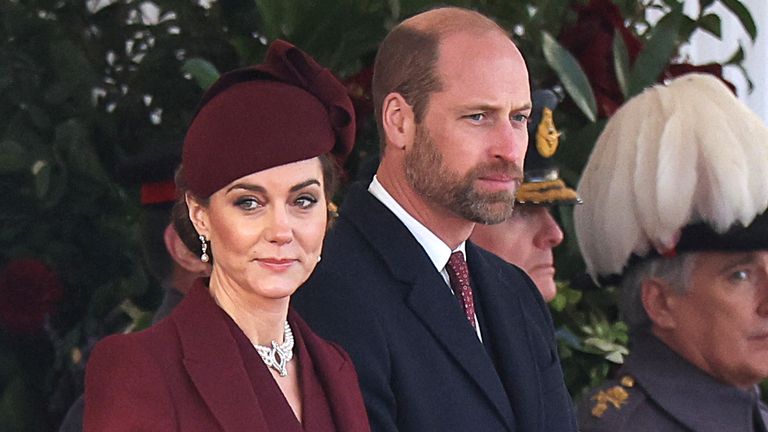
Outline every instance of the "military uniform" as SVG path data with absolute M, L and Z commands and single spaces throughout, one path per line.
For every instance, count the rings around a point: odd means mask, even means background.
M 612 431 L 675 432 L 689 431 L 702 432 L 768 432 L 768 407 L 759 400 L 758 390 L 744 391 L 717 381 L 679 356 L 649 332 L 645 331 L 632 335 L 633 350 L 617 376 L 618 380 L 613 380 L 594 390 L 580 401 L 578 408 L 578 419 L 582 432 Z

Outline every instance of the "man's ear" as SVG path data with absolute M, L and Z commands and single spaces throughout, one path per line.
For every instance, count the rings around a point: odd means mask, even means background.
M 404 149 L 413 142 L 415 130 L 415 121 L 413 109 L 406 101 L 401 94 L 394 92 L 387 95 L 382 102 L 382 124 L 387 139 L 387 143 L 398 149 Z
M 641 295 L 643 306 L 653 325 L 661 329 L 673 329 L 677 324 L 676 315 L 673 310 L 679 295 L 666 281 L 656 278 L 644 280 L 641 287 Z
M 199 256 L 188 248 L 181 239 L 172 224 L 165 227 L 163 239 L 167 250 L 172 259 L 180 266 L 190 273 L 200 275 L 206 275 L 210 273 L 210 264 L 202 262 Z
M 198 202 L 198 200 L 186 193 L 185 198 L 188 210 L 189 218 L 198 234 L 209 238 L 208 209 Z

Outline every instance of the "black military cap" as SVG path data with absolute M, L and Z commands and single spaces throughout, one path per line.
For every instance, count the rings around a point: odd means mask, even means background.
M 559 170 L 553 158 L 558 147 L 560 134 L 555 126 L 553 113 L 559 102 L 559 98 L 552 90 L 546 89 L 532 91 L 532 110 L 528 128 L 529 140 L 524 165 L 524 181 L 516 196 L 516 202 L 523 204 L 545 205 L 562 204 L 570 205 L 578 204 L 582 202 L 575 190 L 567 186 L 559 176 Z
M 175 172 L 181 160 L 181 143 L 171 143 L 166 145 L 152 145 L 135 155 L 122 160 L 117 167 L 117 175 L 120 182 L 130 185 L 140 185 L 140 199 L 143 206 L 171 206 L 176 198 L 176 191 L 174 179 Z

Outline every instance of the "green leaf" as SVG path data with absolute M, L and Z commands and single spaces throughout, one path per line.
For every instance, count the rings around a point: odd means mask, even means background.
M 43 430 L 42 425 L 42 416 L 35 412 L 37 405 L 36 401 L 39 397 L 31 387 L 23 375 L 18 375 L 3 387 L 0 397 L 0 428 L 3 430 Z
M 683 15 L 678 34 L 678 40 L 685 41 L 690 39 L 693 32 L 699 29 L 700 25 L 698 22 L 691 18 L 686 15 Z
M 714 3 L 715 0 L 699 0 L 699 10 L 702 11 L 703 11 Z
M 7 88 L 11 86 L 14 82 L 13 78 L 10 76 L 10 72 L 9 68 L 0 69 L 0 92 L 3 92 Z
M 51 122 L 50 118 L 46 112 L 38 106 L 34 105 L 27 105 L 26 109 L 32 121 L 35 126 L 41 129 L 46 129 L 51 126 Z
M 609 352 L 616 351 L 620 346 L 612 342 L 596 337 L 591 337 L 584 340 L 584 344 L 595 347 L 600 350 L 604 352 Z
M 674 9 L 678 7 L 682 7 L 683 3 L 685 3 L 685 0 L 662 0 L 664 4 L 664 5 L 670 9 Z
M 730 59 L 729 59 L 723 64 L 730 65 L 734 65 L 742 63 L 744 61 L 745 55 L 743 48 L 740 44 L 739 47 L 736 52 L 732 55 Z
M 579 302 L 583 296 L 583 294 L 581 291 L 573 289 L 569 289 L 564 293 L 567 299 L 569 304 L 575 304 Z
M 679 30 L 683 15 L 682 9 L 678 7 L 667 14 L 658 22 L 644 48 L 639 54 L 633 66 L 628 88 L 628 98 L 639 93 L 648 86 L 655 83 L 669 62 L 678 45 L 677 41 Z
M 550 307 L 554 310 L 559 312 L 565 309 L 565 308 L 567 304 L 567 300 L 566 296 L 562 293 L 557 293 L 556 295 L 550 303 Z
M 563 47 L 547 32 L 542 32 L 543 52 L 549 66 L 555 71 L 567 92 L 571 96 L 575 103 L 590 121 L 596 121 L 597 115 L 597 107 L 593 92 L 586 75 L 578 63 L 574 56 Z
M 757 34 L 757 27 L 751 14 L 741 1 L 737 0 L 720 0 L 720 3 L 734 13 L 741 23 L 753 42 L 755 41 Z
M 628 51 L 620 33 L 615 31 L 612 44 L 612 49 L 614 68 L 618 84 L 623 95 L 626 99 L 628 92 L 628 83 L 630 71 Z
M 610 361 L 617 364 L 623 364 L 623 359 L 624 355 L 620 352 L 619 351 L 615 351 L 606 355 L 605 358 Z
M 53 104 L 61 104 L 66 100 L 73 97 L 82 102 L 89 100 L 91 87 L 95 79 L 93 69 L 82 47 L 66 39 L 51 41 L 50 49 L 51 55 L 51 64 L 55 71 L 55 77 L 45 96 L 47 102 Z
M 388 6 L 390 11 L 391 11 L 390 18 L 395 21 L 399 19 L 401 12 L 401 2 L 398 0 L 387 0 L 386 2 Z
M 570 346 L 575 347 L 579 347 L 581 344 L 579 337 L 574 334 L 565 324 L 557 329 L 555 333 L 558 340 L 559 340 Z
M 742 74 L 745 78 L 747 82 L 747 89 L 748 93 L 751 93 L 754 89 L 754 85 L 753 81 L 749 78 L 749 74 L 745 67 L 741 64 L 737 64 L 736 67 L 740 70 Z
M 49 193 L 51 182 L 51 171 L 52 171 L 50 163 L 46 161 L 39 160 L 34 163 L 32 167 L 32 172 L 34 176 L 34 181 L 36 196 L 42 200 Z
M 55 129 L 55 147 L 63 157 L 66 164 L 74 175 L 76 173 L 101 183 L 108 183 L 108 176 L 95 151 L 89 139 L 87 128 L 79 121 L 72 119 L 57 125 Z
M 16 141 L 9 140 L 0 141 L 0 153 L 3 157 L 0 157 L 0 174 L 5 174 L 20 173 L 29 169 L 31 161 L 27 150 Z
M 700 28 L 710 33 L 720 39 L 722 38 L 721 23 L 721 18 L 716 14 L 708 14 L 703 16 L 698 20 L 698 24 Z
M 218 78 L 220 74 L 214 65 L 208 61 L 200 58 L 193 58 L 186 60 L 182 66 L 182 71 L 191 75 L 192 77 L 202 89 L 206 89 L 212 85 Z
M 50 85 L 44 95 L 45 101 L 50 104 L 54 105 L 58 105 L 63 103 L 66 99 L 70 97 L 74 91 L 73 86 L 69 83 L 60 81 L 54 83 Z

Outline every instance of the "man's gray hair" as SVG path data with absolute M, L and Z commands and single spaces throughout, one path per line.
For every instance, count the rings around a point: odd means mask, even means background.
M 673 257 L 659 257 L 647 259 L 631 266 L 625 273 L 620 283 L 619 302 L 619 309 L 630 328 L 635 329 L 651 325 L 650 319 L 644 308 L 642 300 L 642 286 L 644 281 L 655 278 L 666 281 L 677 293 L 681 294 L 687 291 L 690 285 L 690 278 L 696 259 L 697 253 L 686 253 Z

